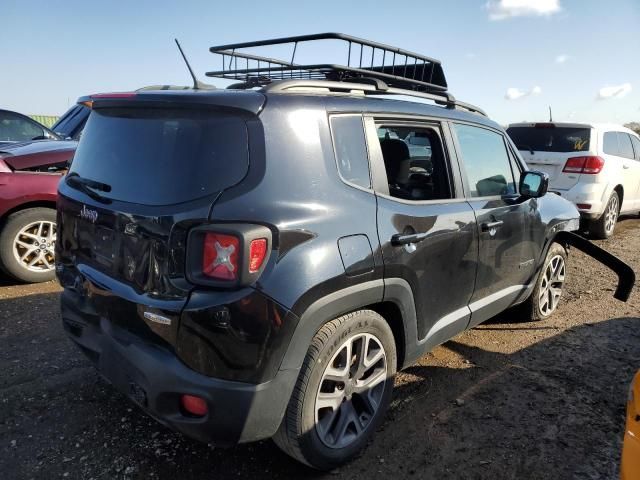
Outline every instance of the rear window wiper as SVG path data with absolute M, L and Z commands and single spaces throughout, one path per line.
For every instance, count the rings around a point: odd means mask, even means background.
M 81 191 L 97 201 L 104 203 L 110 203 L 110 200 L 95 191 L 107 192 L 111 192 L 111 185 L 82 177 L 75 172 L 71 172 L 66 177 L 66 181 L 68 185 Z
M 535 153 L 532 147 L 528 145 L 526 145 L 520 144 L 522 145 L 517 145 L 515 146 L 519 149 L 518 150 L 526 149 L 524 150 L 529 150 L 529 151 L 532 155 Z

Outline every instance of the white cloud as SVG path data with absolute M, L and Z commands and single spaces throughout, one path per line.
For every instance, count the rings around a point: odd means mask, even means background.
M 632 87 L 630 83 L 625 83 L 620 85 L 614 86 L 605 86 L 599 90 L 597 98 L 602 99 L 621 98 L 625 96 L 632 91 Z
M 564 54 L 561 54 L 556 56 L 555 61 L 556 64 L 563 64 L 567 62 L 567 59 L 568 61 L 570 57 L 568 55 Z
M 515 87 L 508 88 L 505 94 L 505 99 L 510 100 L 517 100 L 521 98 L 533 95 L 538 95 L 542 93 L 542 89 L 538 86 L 535 86 L 530 89 L 531 90 L 525 91 Z
M 489 0 L 486 4 L 490 20 L 502 20 L 515 17 L 524 16 L 549 16 L 561 11 L 560 0 Z

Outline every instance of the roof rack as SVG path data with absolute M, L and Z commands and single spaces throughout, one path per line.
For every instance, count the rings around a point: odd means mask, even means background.
M 417 97 L 433 101 L 448 108 L 460 108 L 487 116 L 480 108 L 456 100 L 447 90 L 447 84 L 441 64 L 438 60 L 394 47 L 339 33 L 316 34 L 214 46 L 209 51 L 222 57 L 222 70 L 206 72 L 207 76 L 239 81 L 226 88 L 241 89 L 260 87 L 273 92 L 292 92 L 313 89 L 323 89 L 335 92 L 350 92 L 357 91 L 365 95 L 400 95 Z M 341 40 L 345 48 L 346 64 L 299 64 L 294 62 L 299 45 L 320 40 Z M 290 59 L 284 60 L 237 51 L 254 47 L 266 47 L 284 44 L 294 44 Z
M 207 72 L 207 76 L 241 81 L 247 84 L 247 88 L 265 85 L 275 80 L 285 80 L 300 79 L 309 80 L 325 79 L 339 81 L 364 77 L 376 78 L 384 81 L 390 86 L 417 91 L 446 91 L 447 85 L 441 64 L 438 60 L 394 47 L 338 33 L 322 33 L 318 34 L 278 38 L 276 39 L 230 44 L 211 47 L 209 51 L 222 57 L 222 70 Z M 295 64 L 295 58 L 299 44 L 321 40 L 335 40 L 342 41 L 346 56 L 344 64 Z M 236 51 L 248 48 L 271 46 L 284 44 L 294 44 L 290 59 L 284 60 L 260 56 Z

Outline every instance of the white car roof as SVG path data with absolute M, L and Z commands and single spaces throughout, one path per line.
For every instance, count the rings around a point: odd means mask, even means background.
M 610 123 L 604 123 L 590 122 L 586 123 L 564 122 L 520 122 L 509 124 L 507 128 L 514 127 L 531 127 L 541 123 L 552 123 L 558 127 L 581 128 L 591 128 L 603 131 L 616 131 L 629 133 L 637 137 L 639 135 L 631 130 L 621 125 Z

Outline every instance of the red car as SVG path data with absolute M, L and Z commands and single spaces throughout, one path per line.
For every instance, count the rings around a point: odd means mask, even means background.
M 55 277 L 54 248 L 56 237 L 56 209 L 57 185 L 74 154 L 77 145 L 75 141 L 54 141 L 44 140 L 40 141 L 4 145 L 0 146 L 0 268 L 14 279 L 24 282 L 39 282 L 51 280 Z

